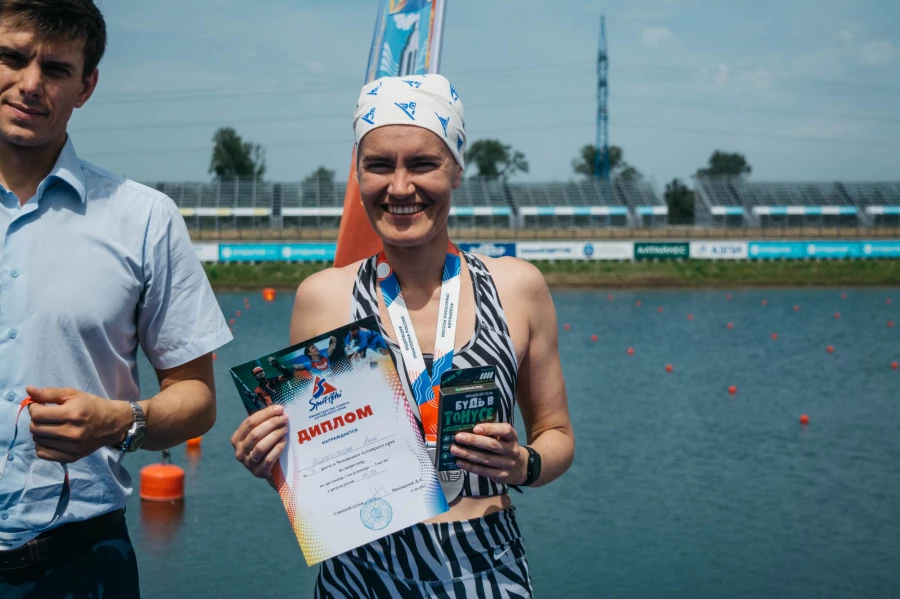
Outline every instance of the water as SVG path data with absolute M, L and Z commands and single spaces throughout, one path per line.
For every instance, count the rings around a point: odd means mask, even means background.
M 537 597 L 645 597 L 710 598 L 890 597 L 900 593 L 900 373 L 889 366 L 900 357 L 900 292 L 884 290 L 735 291 L 730 302 L 723 292 L 617 292 L 610 302 L 606 292 L 555 292 L 560 328 L 560 350 L 577 441 L 575 464 L 561 479 L 546 487 L 515 496 Z M 226 368 L 287 345 L 292 297 L 284 293 L 271 305 L 252 295 L 252 306 L 235 324 L 236 341 L 220 350 L 215 372 L 219 393 L 218 424 L 203 440 L 201 455 L 189 455 L 183 446 L 173 450 L 173 459 L 186 469 L 187 496 L 181 512 L 164 511 L 133 496 L 127 516 L 138 555 L 145 597 L 311 597 L 317 568 L 307 568 L 276 493 L 236 463 L 229 438 L 245 415 Z M 222 294 L 219 301 L 228 317 L 243 309 L 243 294 Z M 133 476 L 157 455 L 142 452 L 128 458 Z M 154 393 L 155 375 L 146 363 L 141 366 L 144 396 Z M 810 425 L 799 425 L 800 414 L 809 414 Z M 733 397 L 726 390 L 731 384 L 739 388 Z M 894 306 L 884 302 L 893 292 Z

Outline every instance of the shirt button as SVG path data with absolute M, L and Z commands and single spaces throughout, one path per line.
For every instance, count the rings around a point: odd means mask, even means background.
M 10 339 L 16 339 L 18 334 L 16 329 L 11 329 L 8 335 Z
M 16 399 L 16 395 L 15 392 L 10 391 L 6 396 L 6 399 L 11 402 L 15 400 Z
M 11 271 L 11 275 L 13 278 L 17 278 L 18 277 L 20 273 L 21 272 L 16 269 L 14 269 Z

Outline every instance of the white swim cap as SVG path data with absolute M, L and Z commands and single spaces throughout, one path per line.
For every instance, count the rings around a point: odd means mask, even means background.
M 357 146 L 366 134 L 378 127 L 390 125 L 409 125 L 418 126 L 432 131 L 446 143 L 459 166 L 464 169 L 464 154 L 466 139 L 463 105 L 456 91 L 445 77 L 435 74 L 401 77 L 385 77 L 365 85 L 362 89 L 354 117 L 354 128 Z

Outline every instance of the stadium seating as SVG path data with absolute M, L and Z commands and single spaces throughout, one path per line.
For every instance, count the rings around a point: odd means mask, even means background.
M 587 229 L 661 226 L 667 224 L 668 209 L 649 181 L 593 180 L 559 183 L 520 183 L 467 178 L 454 193 L 449 222 L 453 229 Z M 819 227 L 900 226 L 900 182 L 871 183 L 781 183 L 753 182 L 737 178 L 695 178 L 695 218 L 697 225 L 721 227 Z M 188 182 L 161 182 L 150 185 L 174 199 L 190 229 L 267 229 L 334 230 L 340 226 L 346 183 L 333 181 L 284 183 L 226 180 L 208 183 Z
M 900 214 L 900 183 L 779 183 L 751 182 L 738 178 L 697 178 L 696 185 L 698 200 L 694 205 L 698 224 L 734 226 L 848 226 L 896 224 L 896 215 Z

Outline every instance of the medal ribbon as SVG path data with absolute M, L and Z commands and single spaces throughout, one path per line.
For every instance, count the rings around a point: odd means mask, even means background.
M 450 242 L 443 270 L 432 371 L 429 375 L 398 281 L 383 251 L 377 257 L 376 270 L 383 297 L 394 328 L 395 335 L 402 354 L 412 393 L 417 404 L 428 444 L 436 444 L 440 376 L 452 367 L 459 302 L 461 261 L 458 249 Z
M 66 464 L 60 463 L 64 476 L 63 486 L 54 515 L 48 524 L 39 530 L 15 532 L 0 531 L 0 545 L 5 549 L 12 549 L 23 545 L 43 532 L 51 528 L 59 519 L 67 508 L 71 494 L 69 472 Z M 30 397 L 26 397 L 21 403 L 15 420 L 13 437 L 7 449 L 0 459 L 0 480 L 3 476 L 17 439 L 19 419 L 25 408 L 34 402 Z M 12 542 L 12 546 L 7 546 L 8 542 Z M 9 537 L 15 537 L 14 541 Z

